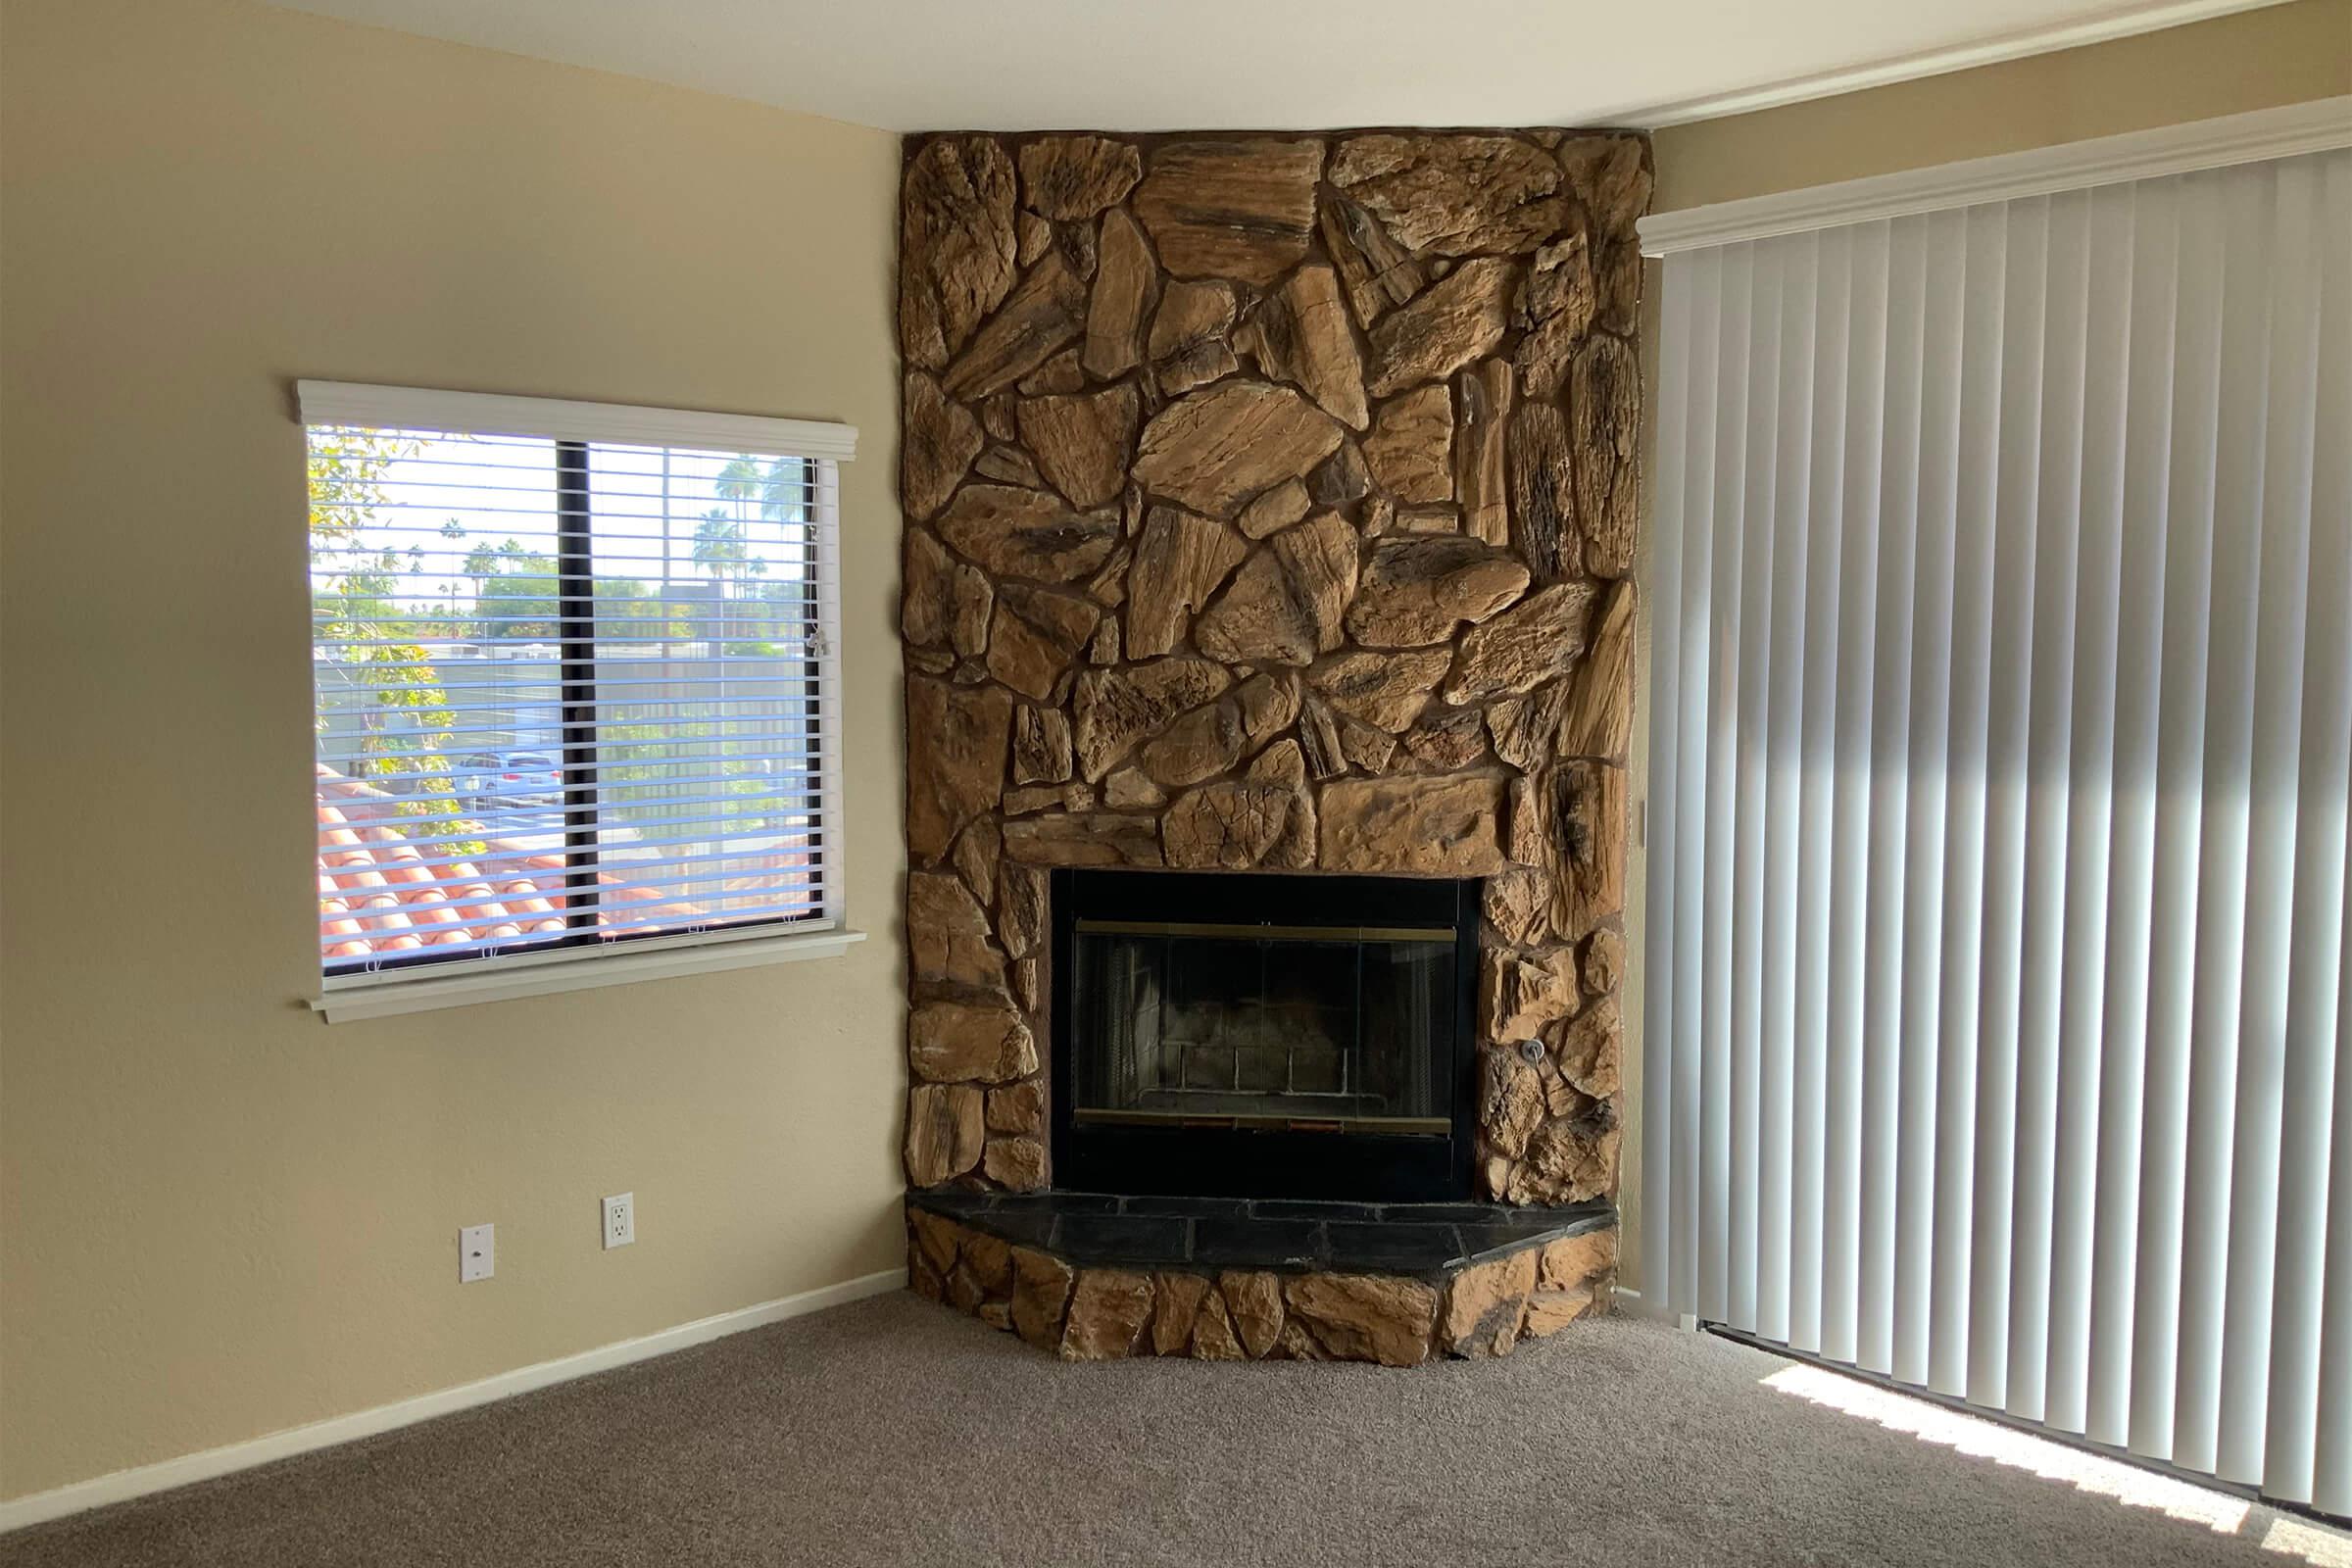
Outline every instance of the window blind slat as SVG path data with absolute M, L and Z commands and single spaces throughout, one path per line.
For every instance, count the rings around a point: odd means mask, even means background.
M 1971 1390 L 1972 1230 L 1976 1193 L 1978 1035 L 1985 864 L 1986 742 L 1993 628 L 1997 488 L 2000 472 L 1997 410 L 2006 317 L 2007 210 L 1999 208 L 1964 213 L 1964 241 L 1954 477 L 1947 792 L 1940 920 L 1942 943 L 1936 1083 L 1930 1385 L 1942 1393 L 1965 1396 Z
M 1898 1223 L 1894 1274 L 1894 1375 L 1915 1383 L 1930 1381 L 1934 1317 L 1934 1225 L 1938 1137 L 1939 1021 L 1950 704 L 1958 488 L 1966 214 L 1958 209 L 1925 218 L 1920 354 L 1921 389 L 1915 477 L 1915 530 L 1908 707 L 1909 729 L 1904 805 L 1900 1093 L 1897 1150 Z
M 2046 198 L 2012 203 L 2007 210 L 2008 249 L 2004 276 L 1991 599 L 2001 625 L 1991 643 L 1987 674 L 1985 737 L 1984 898 L 1981 918 L 1981 982 L 1977 1004 L 1978 1097 L 1970 1267 L 1969 1398 L 1989 1407 L 2006 1407 L 2014 1236 L 2020 1013 L 2026 871 L 2025 852 L 2032 639 L 2020 631 L 2033 614 L 2046 327 L 2050 204 Z
M 1704 930 L 1707 757 L 1713 567 L 1714 390 L 1721 381 L 1720 319 L 1725 258 L 1713 253 L 1694 262 L 1694 302 L 1689 339 L 1686 426 L 1690 429 L 1687 506 L 1693 523 L 1682 531 L 1683 572 L 1679 627 L 1679 705 L 1669 717 L 1678 734 L 1675 823 L 1673 953 L 1677 981 L 1673 1121 L 1675 1140 L 1677 1308 L 1694 1314 L 1701 1308 L 1701 1280 L 1712 1261 L 1706 1247 L 1706 1135 L 1698 1109 L 1707 1086 L 1700 1065 L 1705 1053 Z
M 2047 1380 L 2042 1420 L 2070 1433 L 2083 1431 L 2087 1398 L 2092 1246 L 2112 798 L 2116 650 L 2121 567 L 2125 401 L 2129 362 L 2135 191 L 2127 184 L 2090 192 L 2086 221 L 2085 276 L 2101 280 L 2085 298 L 2079 477 L 2076 504 L 2075 607 L 2068 719 L 2067 756 L 2055 777 L 2066 798 L 2065 877 L 2059 976 L 2056 1147 L 2053 1164 Z
M 2298 161 L 2277 170 L 2274 224 L 2266 258 L 2273 280 L 2255 629 L 2254 708 L 2251 715 L 2245 931 L 2238 1035 L 2238 1085 L 2232 1140 L 2218 1473 L 2225 1479 L 2257 1484 L 2263 1477 L 2273 1312 L 2290 964 L 2297 879 L 2297 782 L 2300 760 L 2318 343 L 2318 263 L 2313 226 L 2318 169 Z
M 2320 1363 L 2315 1397 L 2319 1429 L 2314 1441 L 2313 1503 L 2338 1517 L 2352 1517 L 2352 1071 L 2339 1070 L 2352 1056 L 2352 1007 L 2339 991 L 2332 1054 L 2336 1064 L 2329 1137 L 2331 1147 L 2328 1188 Z M 2336 971 L 2339 976 L 2352 971 L 2352 916 L 2343 918 Z M 2339 499 L 2352 499 L 2352 485 L 2342 485 L 2334 492 Z
M 2190 1070 L 2203 813 L 2202 788 L 2215 514 L 2225 241 L 2220 223 L 2183 221 L 2174 337 L 2173 436 L 2165 479 L 2166 556 L 2160 683 L 2164 698 L 2159 725 L 2139 1217 L 2133 1284 L 2132 1379 L 2130 1447 L 2143 1457 L 2170 1459 L 2175 1444 L 2190 1102 Z M 2205 217 L 2219 201 L 2218 176 L 2197 175 L 2182 182 L 2182 200 Z
M 2245 912 L 2262 473 L 2269 385 L 2270 281 L 2263 258 L 2273 226 L 2273 200 L 2268 178 L 2225 180 L 2221 215 L 2226 240 L 2215 483 L 2217 496 L 2229 498 L 2216 512 L 2205 698 L 2205 738 L 2185 1180 L 2174 1463 L 2211 1472 L 2220 1458 L 2222 1362 Z
M 1850 250 L 1852 283 L 1842 489 L 1844 586 L 1840 598 L 1836 752 L 1838 782 L 1832 827 L 1830 1075 L 1826 1101 L 1830 1144 L 1827 1152 L 1823 1353 L 1847 1363 L 1859 1360 L 1862 1332 L 1862 1239 L 1870 1181 L 1865 1142 L 1870 1077 L 1865 1066 L 1869 840 L 1872 814 L 1872 739 L 1878 638 L 1878 498 L 1882 469 L 1891 233 L 1888 224 L 1871 222 L 1840 236 Z
M 1723 290 L 1738 309 L 1722 312 L 1715 383 L 1712 580 L 1708 596 L 1711 655 L 1705 703 L 1713 741 L 1706 754 L 1703 852 L 1695 858 L 1705 883 L 1701 905 L 1703 971 L 1700 1101 L 1702 1123 L 1700 1312 L 1718 1322 L 1732 1317 L 1730 1270 L 1733 1180 L 1734 967 L 1732 914 L 1735 873 L 1739 652 L 1749 345 L 1753 313 L 1753 247 L 1735 247 L 1725 256 Z
M 1822 1348 L 1827 1237 L 1831 1227 L 1831 919 L 1832 843 L 1838 787 L 1837 714 L 1846 378 L 1851 254 L 1841 236 L 1807 236 L 1814 249 L 1812 386 L 1808 408 L 1810 472 L 1802 511 L 1806 520 L 1801 712 L 1800 788 L 1794 928 L 1792 1025 L 1790 1344 L 1808 1351 Z
M 1758 1333 L 1783 1342 L 1790 1337 L 1792 1279 L 1795 1075 L 1795 949 L 1799 889 L 1796 865 L 1804 758 L 1798 745 L 1758 746 L 1764 775 L 1761 875 L 1761 1013 L 1758 1087 Z M 1774 526 L 1767 630 L 1777 642 L 1763 697 L 1773 732 L 1792 739 L 1802 733 L 1803 647 L 1782 631 L 1803 621 L 1809 497 L 1817 255 L 1810 246 L 1784 247 L 1779 327 L 1778 385 L 1772 391 L 1777 440 L 1772 507 Z
M 2328 1273 L 2329 1225 L 2352 1217 L 2352 1157 L 2337 1155 L 2339 1184 L 2330 1206 L 2329 1145 L 2352 1136 L 2352 1116 L 2346 1116 L 2345 1018 L 2347 806 L 2352 803 L 2352 637 L 2329 637 L 2328 628 L 2352 625 L 2352 443 L 2333 438 L 2316 443 L 2309 506 L 2309 586 L 2288 997 L 2284 1028 L 2286 1062 L 2277 1224 L 2276 1302 L 2267 1394 L 2269 1418 L 2262 1485 L 2274 1496 L 2352 1514 L 2352 1489 L 2337 1465 L 2322 1472 L 2323 1429 L 2352 1397 L 2352 1345 L 2341 1346 L 2332 1362 L 2324 1348 L 2327 1307 L 2352 1331 L 2352 1275 Z M 2317 433 L 2352 430 L 2352 245 L 2321 246 L 2313 425 Z M 2320 235 L 2352 233 L 2352 163 L 2329 167 L 2318 207 Z
M 2095 1441 L 2120 1446 L 2130 1441 L 2142 1127 L 2149 992 L 2167 538 L 2166 472 L 2172 406 L 2179 231 L 2177 187 L 2156 182 L 2136 189 L 2132 277 L 2114 662 L 2113 801 L 2099 1092 L 2084 1430 Z
M 2051 199 L 2038 485 L 2033 504 L 2035 516 L 2033 607 L 2029 683 L 2025 758 L 2025 891 L 2022 905 L 2015 1183 L 2006 1409 L 2037 1421 L 2045 1408 L 2061 1062 L 2059 1038 L 2064 956 L 2068 808 L 2065 773 L 2070 745 L 2083 413 L 2082 395 L 2089 316 L 2089 202 L 2081 192 Z
M 1761 1196 L 1761 1074 L 1763 1006 L 1766 749 L 1772 659 L 1772 588 L 1774 579 L 1781 332 L 1786 247 L 1762 247 L 1756 259 L 1747 374 L 1744 483 L 1740 509 L 1742 563 L 1739 583 L 1737 711 L 1732 815 L 1733 827 L 1731 1134 L 1732 1148 L 1729 1194 L 1730 1299 L 1727 1322 L 1751 1332 L 1757 1327 L 1759 1203 Z
M 1904 1118 L 1901 1082 L 1905 889 L 1902 862 L 1908 835 L 1907 794 L 1918 495 L 1915 483 L 1920 435 L 1927 235 L 1925 219 L 1903 219 L 1890 223 L 1884 399 L 1886 455 L 1876 505 L 1879 535 L 1864 981 L 1863 1175 L 1858 1365 L 1883 1375 L 1893 1371 L 1896 1343 L 1897 1234 L 1914 1217 L 1903 1211 L 1896 1132 Z
M 1676 1242 L 1690 1231 L 1681 1214 L 1661 1212 L 1688 1200 L 1690 1187 L 1676 1176 L 1677 1161 L 1688 1141 L 1674 1110 L 1680 1100 L 1676 1054 L 1677 965 L 1667 960 L 1646 965 L 1643 973 L 1642 1084 L 1644 1102 L 1656 1108 L 1643 1127 L 1642 1191 L 1661 1205 L 1642 1235 L 1640 1266 L 1672 1310 L 1689 1298 L 1689 1278 L 1681 1269 Z M 1676 726 L 1681 706 L 1683 567 L 1682 529 L 1653 533 L 1648 564 L 1650 590 L 1644 598 L 1654 656 L 1650 671 L 1652 755 L 1677 760 Z M 1660 364 L 1673 369 L 1659 388 L 1657 466 L 1660 500 L 1679 515 L 1687 506 L 1686 466 L 1690 455 L 1689 412 L 1681 393 L 1690 385 L 1691 289 L 1687 273 L 1666 280 L 1662 289 Z M 1673 952 L 1679 911 L 1675 896 L 1679 826 L 1676 793 L 1670 788 L 1657 791 L 1649 801 L 1642 944 L 1663 955 Z

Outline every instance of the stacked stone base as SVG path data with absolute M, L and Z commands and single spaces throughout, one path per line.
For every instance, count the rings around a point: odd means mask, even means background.
M 1233 1361 L 1255 1359 L 1360 1361 L 1402 1367 L 1442 1358 L 1505 1355 L 1523 1339 L 1548 1335 L 1607 1304 L 1616 1257 L 1616 1233 L 1608 1228 L 1512 1248 L 1429 1275 L 1232 1269 L 1214 1272 L 1142 1270 L 1075 1263 L 1048 1250 L 1016 1244 L 935 1213 L 909 1209 L 909 1287 L 1067 1360 L 1101 1360 L 1152 1355 Z

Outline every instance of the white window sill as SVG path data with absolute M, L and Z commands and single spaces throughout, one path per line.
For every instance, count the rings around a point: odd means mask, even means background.
M 413 970 L 399 976 L 368 975 L 330 983 L 309 1005 L 334 1023 L 790 961 L 838 956 L 867 934 L 858 930 L 835 929 L 818 932 L 689 943 L 619 953 L 582 953 L 457 974 Z

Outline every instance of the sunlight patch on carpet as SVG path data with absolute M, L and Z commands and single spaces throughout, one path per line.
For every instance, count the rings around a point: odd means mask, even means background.
M 2352 1537 L 2341 1532 L 2290 1516 L 2281 1515 L 2274 1519 L 2262 1543 L 2265 1550 L 2302 1559 L 2318 1568 L 2352 1568 Z
M 1764 1386 L 1938 1446 L 2072 1486 L 2080 1491 L 2203 1526 L 2219 1534 L 2236 1534 L 2250 1510 L 2243 1499 L 2120 1462 L 1812 1366 L 1794 1364 L 1761 1379 Z

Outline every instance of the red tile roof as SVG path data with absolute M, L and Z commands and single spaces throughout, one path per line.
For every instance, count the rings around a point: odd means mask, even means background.
M 318 874 L 323 956 L 330 964 L 433 947 L 538 939 L 564 932 L 568 894 L 564 857 L 503 840 L 485 840 L 485 853 L 473 860 L 434 866 L 398 826 L 397 798 L 319 763 L 317 768 Z M 640 932 L 727 918 L 634 878 L 599 871 L 595 924 Z M 755 857 L 730 857 L 734 875 L 694 878 L 698 887 L 718 886 L 722 907 L 738 893 L 772 906 L 779 872 L 808 865 L 808 854 L 785 851 Z

